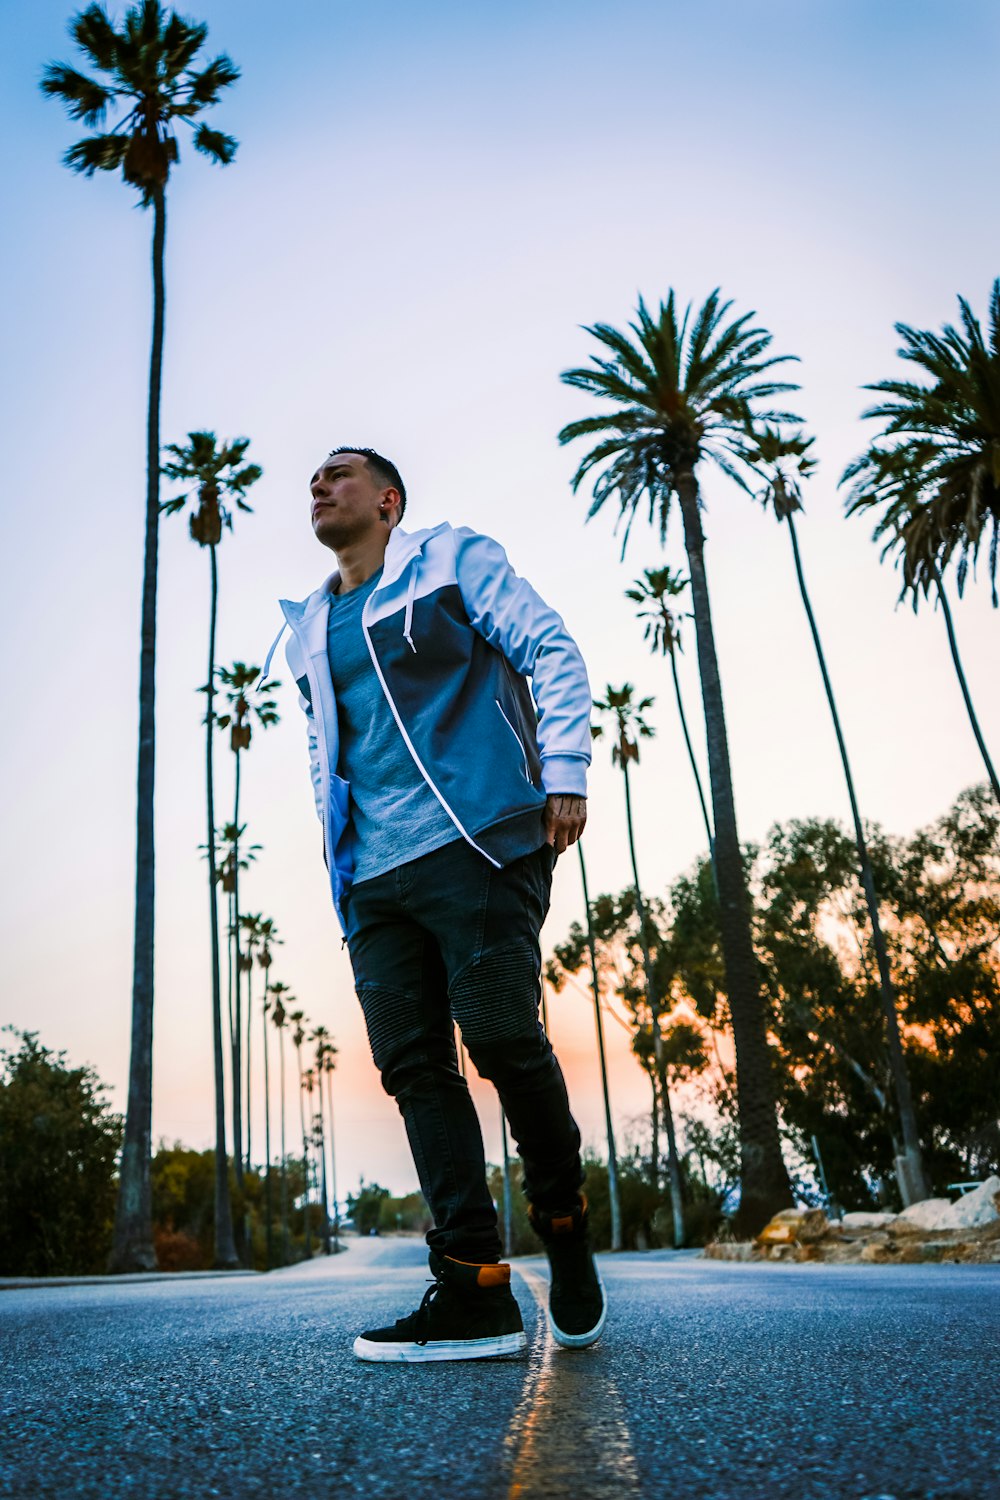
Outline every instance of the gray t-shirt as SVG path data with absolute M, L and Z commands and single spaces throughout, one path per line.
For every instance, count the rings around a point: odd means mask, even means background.
M 363 606 L 381 578 L 381 569 L 359 588 L 330 598 L 327 649 L 337 703 L 340 747 L 337 773 L 350 783 L 355 882 L 370 878 L 430 852 L 462 836 L 421 775 L 401 735 L 371 661 L 361 621 Z

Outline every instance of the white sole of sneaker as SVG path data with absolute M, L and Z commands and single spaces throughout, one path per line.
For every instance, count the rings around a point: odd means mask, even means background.
M 606 1322 L 608 1306 L 606 1292 L 598 1271 L 597 1278 L 602 1292 L 602 1311 L 598 1321 L 593 1328 L 582 1334 L 569 1334 L 560 1329 L 554 1320 L 550 1308 L 547 1312 L 548 1327 L 553 1338 L 558 1345 L 565 1348 L 585 1348 L 595 1343 L 602 1333 Z
M 354 1340 L 353 1353 L 361 1360 L 373 1362 L 411 1362 L 452 1361 L 501 1357 L 522 1354 L 527 1348 L 526 1334 L 522 1332 L 488 1338 L 449 1341 L 440 1340 L 421 1345 L 414 1343 L 395 1343 L 371 1341 L 359 1336 Z

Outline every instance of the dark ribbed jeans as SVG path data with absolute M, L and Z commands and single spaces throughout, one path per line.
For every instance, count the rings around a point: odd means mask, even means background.
M 462 840 L 352 887 L 346 905 L 349 949 L 372 1050 L 385 1090 L 396 1099 L 434 1226 L 426 1238 L 431 1250 L 465 1261 L 499 1260 L 501 1249 L 495 1209 L 487 1189 L 481 1128 L 464 1078 L 459 1073 L 453 1027 L 456 1020 L 476 1071 L 495 1085 L 524 1165 L 525 1194 L 540 1208 L 557 1209 L 573 1205 L 582 1178 L 579 1131 L 571 1116 L 562 1072 L 538 1019 L 540 992 L 539 930 L 547 913 L 554 855 L 548 844 L 498 870 Z

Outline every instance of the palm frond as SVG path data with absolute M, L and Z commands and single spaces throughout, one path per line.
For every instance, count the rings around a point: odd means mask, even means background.
M 74 69 L 61 64 L 50 64 L 44 71 L 40 85 L 43 93 L 49 97 L 58 98 L 64 103 L 71 118 L 91 127 L 101 124 L 115 95 L 108 88 Z
M 69 28 L 70 34 L 77 44 L 95 66 L 104 72 L 112 73 L 116 66 L 118 36 L 108 14 L 101 5 L 95 3 L 88 6 L 73 19 Z
M 199 125 L 194 138 L 195 149 L 221 165 L 229 165 L 233 160 L 239 145 L 235 137 L 212 129 L 203 123 Z
M 64 153 L 63 162 L 73 170 L 87 176 L 93 176 L 95 172 L 116 170 L 122 166 L 129 144 L 127 137 L 110 134 L 103 134 L 78 141 Z

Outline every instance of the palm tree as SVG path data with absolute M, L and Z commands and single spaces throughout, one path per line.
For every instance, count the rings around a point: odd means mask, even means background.
M 616 1148 L 611 1109 L 605 1045 L 601 1008 L 600 985 L 592 918 L 582 841 L 578 840 L 577 844 L 586 914 L 587 941 L 591 967 L 596 1032 L 605 1116 L 608 1157 L 608 1176 L 611 1224 L 611 1250 L 622 1250 L 622 1224 Z M 656 1133 L 656 1122 L 654 1117 L 654 1136 Z
M 910 595 L 915 610 L 921 597 L 934 596 L 941 606 L 952 657 L 967 713 L 995 796 L 1000 803 L 1000 783 L 976 715 L 958 649 L 953 620 L 943 581 L 948 565 L 955 560 L 958 591 L 961 596 L 970 564 L 975 565 L 983 542 L 989 539 L 987 553 L 994 608 L 998 605 L 997 568 L 1000 549 L 1000 329 L 1000 277 L 991 288 L 988 341 L 967 300 L 959 297 L 962 331 L 946 324 L 939 335 L 898 323 L 895 330 L 904 343 L 898 356 L 915 365 L 930 381 L 886 380 L 867 387 L 889 398 L 866 410 L 864 417 L 882 422 L 882 430 L 867 450 L 848 466 L 841 482 L 851 482 L 847 513 L 881 510 L 872 539 L 886 539 L 883 557 L 895 552 L 903 570 L 903 596 Z
M 272 1023 L 278 1031 L 279 1040 L 280 1115 L 281 1160 L 282 1265 L 288 1265 L 290 1260 L 290 1243 L 287 1172 L 286 1123 L 286 1098 L 284 1037 L 288 1016 L 284 1001 L 293 1002 L 288 986 L 277 980 L 270 986 L 273 998 Z
M 699 466 L 710 460 L 746 488 L 740 469 L 745 425 L 751 417 L 771 421 L 794 420 L 789 414 L 760 408 L 774 396 L 793 387 L 772 377 L 778 358 L 768 354 L 770 334 L 750 326 L 751 313 L 726 323 L 731 303 L 722 303 L 716 290 L 692 320 L 690 307 L 679 322 L 673 291 L 655 319 L 640 300 L 637 321 L 630 326 L 636 340 L 605 324 L 589 330 L 612 356 L 564 373 L 563 381 L 613 404 L 610 409 L 563 427 L 560 442 L 597 434 L 600 440 L 576 468 L 574 489 L 596 471 L 590 516 L 616 494 L 625 529 L 622 549 L 644 496 L 650 520 L 665 539 L 670 505 L 676 495 L 681 513 L 691 585 L 708 752 L 722 941 L 739 1076 L 741 1163 L 740 1228 L 753 1234 L 777 1211 L 792 1204 L 792 1192 L 781 1152 L 765 1007 L 761 995 L 751 933 L 750 904 L 736 819 L 723 701 L 704 554 Z
M 299 1083 L 299 1099 L 302 1142 L 303 1186 L 303 1201 L 305 1244 L 305 1258 L 310 1260 L 312 1253 L 310 1206 L 308 1140 L 305 1120 L 304 1091 L 305 1086 L 301 1050 L 306 1037 L 304 1011 L 298 1010 L 289 1014 L 289 1019 L 294 1027 L 292 1039 L 296 1052 Z
M 155 886 L 154 827 L 156 610 L 160 464 L 160 403 L 165 314 L 166 189 L 171 169 L 179 160 L 176 121 L 194 128 L 193 147 L 221 166 L 233 161 L 237 140 L 196 121 L 240 75 L 228 56 L 220 55 L 199 70 L 191 68 L 206 39 L 207 28 L 165 10 L 157 0 L 140 0 L 128 8 L 118 29 L 100 4 L 91 4 L 74 17 L 69 31 L 97 79 L 59 62 L 46 66 L 41 82 L 42 92 L 63 102 L 72 119 L 97 132 L 78 141 L 64 154 L 65 165 L 89 178 L 99 171 L 121 172 L 123 183 L 138 193 L 140 206 L 153 209 L 152 256 L 153 310 L 146 429 L 146 493 L 141 627 L 134 950 L 129 1091 L 110 1269 L 117 1272 L 155 1270 L 150 1179 Z M 113 112 L 121 115 L 111 132 L 100 131 Z
M 314 1070 L 318 1104 L 317 1117 L 317 1140 L 320 1153 L 321 1174 L 320 1179 L 324 1252 L 328 1255 L 331 1253 L 329 1207 L 326 1152 L 326 1142 L 322 1084 L 325 1050 L 329 1040 L 329 1033 L 326 1027 L 319 1025 L 314 1028 L 311 1039 L 315 1045 L 315 1059 Z
M 270 1089 L 268 1032 L 268 1017 L 271 1005 L 266 984 L 262 1004 L 262 1037 L 264 1072 L 265 1140 L 265 1214 L 266 1268 L 269 1272 L 273 1265 L 273 1206 L 271 1184 L 271 1174 L 272 1162 L 270 1136 Z
M 308 1102 L 308 1143 L 319 1156 L 320 1167 L 315 1166 L 315 1158 L 308 1162 L 318 1194 L 322 1192 L 322 1186 L 324 1178 L 323 1167 L 325 1155 L 321 1114 L 318 1116 L 314 1098 L 319 1089 L 319 1081 L 315 1067 L 310 1067 L 302 1074 L 301 1085 Z M 325 1255 L 330 1253 L 328 1216 L 326 1212 L 326 1202 L 323 1198 L 320 1232 Z M 320 1111 L 322 1106 L 320 1093 Z
M 238 924 L 243 936 L 243 946 L 237 951 L 237 967 L 241 977 L 237 984 L 237 992 L 241 989 L 242 975 L 247 976 L 246 1011 L 248 1018 L 252 1010 L 252 978 L 254 962 L 263 940 L 262 925 L 264 919 L 262 913 L 241 913 Z M 245 1169 L 249 1172 L 251 1163 L 250 1144 L 251 1131 L 250 1112 L 250 1052 L 251 1028 L 247 1026 L 246 1064 L 243 1073 L 246 1101 L 245 1119 L 246 1127 L 246 1142 Z M 233 1067 L 242 1066 L 243 1050 L 241 1035 L 238 1030 L 233 1043 Z M 234 1025 L 242 1025 L 242 1004 L 238 999 L 236 1003 L 237 1014 L 234 1018 Z M 242 1135 L 239 1148 L 243 1149 Z
M 649 641 L 652 651 L 669 657 L 677 707 L 686 748 L 694 779 L 714 870 L 714 837 L 701 778 L 688 727 L 681 691 L 677 666 L 677 653 L 683 650 L 676 616 L 667 601 L 681 597 L 688 585 L 683 575 L 667 567 L 657 569 L 647 569 L 625 596 L 640 606 L 638 618 L 646 620 L 644 638 Z
M 254 716 L 264 729 L 279 722 L 277 703 L 272 697 L 260 698 L 259 693 L 271 693 L 282 685 L 276 679 L 262 684 L 252 702 L 246 694 L 260 674 L 260 668 L 235 661 L 231 668 L 219 667 L 216 676 L 230 704 L 230 711 L 216 717 L 216 725 L 220 731 L 230 731 L 230 747 L 235 757 L 233 822 L 226 826 L 233 830 L 232 885 L 228 888 L 231 900 L 230 926 L 235 947 L 235 972 L 239 977 L 246 971 L 241 964 L 240 928 L 239 871 L 247 866 L 240 860 L 239 841 L 245 828 L 239 824 L 241 784 L 241 754 L 250 748 Z M 233 1069 L 233 1104 L 234 1138 L 237 1143 L 236 1158 L 240 1160 L 242 1148 L 242 1077 L 240 1041 L 242 1029 L 242 983 L 238 976 L 235 996 L 235 1011 Z
M 627 830 L 632 869 L 647 1001 L 650 1010 L 658 1066 L 661 1053 L 660 1015 L 661 1009 L 649 944 L 649 926 L 638 873 L 628 768 L 631 760 L 639 764 L 639 739 L 652 737 L 655 732 L 642 716 L 655 702 L 649 697 L 634 702 L 632 684 L 626 683 L 619 689 L 607 687 L 605 700 L 593 700 L 597 712 L 611 717 L 616 738 L 612 746 L 612 762 L 622 769 L 625 792 Z M 662 1112 L 668 1140 L 668 1175 L 670 1183 L 675 1249 L 683 1246 L 684 1234 L 682 1185 L 673 1116 L 668 1089 L 662 1088 Z M 658 1145 L 656 1123 L 654 1118 L 652 1161 L 654 1185 L 658 1176 Z M 592 731 L 595 738 L 603 737 L 603 726 L 597 723 Z
M 237 1181 L 242 1185 L 243 1175 L 242 1140 L 243 1142 L 240 1024 L 243 973 L 247 971 L 239 939 L 240 923 L 237 913 L 239 873 L 247 870 L 262 848 L 260 844 L 240 845 L 247 826 L 227 822 L 220 831 L 219 840 L 221 855 L 218 866 L 218 881 L 228 900 L 228 1001 L 231 1062 L 234 1153 Z
M 798 585 L 816 654 L 837 741 L 851 809 L 862 886 L 871 923 L 883 1009 L 886 1020 L 890 1060 L 902 1137 L 902 1155 L 896 1154 L 897 1177 L 904 1206 L 929 1196 L 911 1089 L 899 1027 L 897 998 L 879 911 L 879 902 L 848 754 L 816 619 L 807 588 L 795 522 L 795 512 L 802 510 L 801 485 L 816 467 L 808 452 L 814 441 L 800 433 L 785 435 L 766 425 L 748 438 L 747 458 L 766 479 L 759 497 L 765 507 L 770 505 L 778 521 L 787 524 Z
M 264 996 L 266 1000 L 269 984 L 269 969 L 273 962 L 272 945 L 282 945 L 283 941 L 278 935 L 277 925 L 273 919 L 257 914 L 251 919 L 258 949 L 257 962 L 264 974 Z M 247 1126 L 247 1172 L 251 1170 L 251 1085 L 252 1081 L 251 1058 L 251 988 L 251 979 L 248 970 L 248 992 L 246 1070 Z
M 214 767 L 213 762 L 214 736 L 215 650 L 218 595 L 217 550 L 224 528 L 232 529 L 232 515 L 227 500 L 246 512 L 250 509 L 243 497 L 262 472 L 257 464 L 242 464 L 250 440 L 242 438 L 218 447 L 213 432 L 189 432 L 189 445 L 168 444 L 169 461 L 162 466 L 167 479 L 193 484 L 193 488 L 165 502 L 162 509 L 169 515 L 181 511 L 193 496 L 197 504 L 188 521 L 191 538 L 201 547 L 208 547 L 210 562 L 210 597 L 206 720 L 206 812 L 209 835 L 209 877 L 213 1030 L 216 1106 L 216 1253 L 226 1263 L 232 1238 L 232 1225 L 226 1144 L 219 929 L 215 851 Z M 239 1158 L 241 1142 L 234 1140 L 234 1155 Z
M 332 1082 L 332 1077 L 336 1067 L 337 1048 L 329 1037 L 324 1028 L 316 1027 L 316 1038 L 322 1032 L 322 1043 L 317 1043 L 317 1065 L 321 1083 L 324 1074 L 327 1082 L 327 1117 L 329 1129 L 331 1180 L 333 1211 L 333 1237 L 334 1253 L 339 1252 L 339 1215 Z

